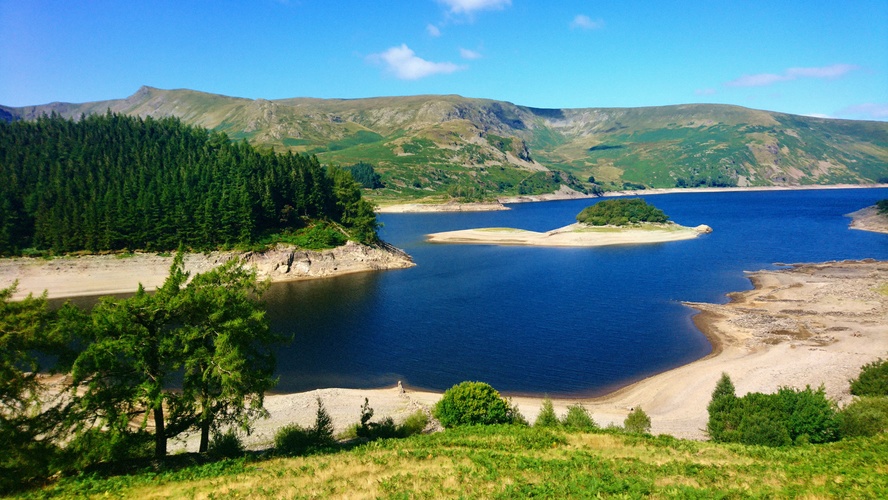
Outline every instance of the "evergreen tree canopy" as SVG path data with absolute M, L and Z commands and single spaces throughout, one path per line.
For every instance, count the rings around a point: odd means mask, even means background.
M 372 205 L 361 198 L 359 185 L 351 177 L 335 180 L 314 156 L 283 154 L 261 154 L 245 142 L 232 143 L 225 134 L 183 124 L 176 118 L 131 117 L 109 113 L 82 117 L 77 122 L 54 115 L 32 121 L 0 122 L 0 255 L 20 254 L 25 249 L 47 250 L 55 253 L 127 249 L 174 250 L 181 245 L 197 250 L 253 244 L 268 235 L 285 233 L 305 226 L 311 220 L 326 220 L 342 226 L 358 241 L 375 242 L 377 223 Z

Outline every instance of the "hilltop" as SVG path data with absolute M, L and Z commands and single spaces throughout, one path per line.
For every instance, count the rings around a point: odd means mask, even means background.
M 697 104 L 631 108 L 542 109 L 493 100 L 444 95 L 342 99 L 297 98 L 274 100 L 237 98 L 188 90 L 164 90 L 144 86 L 128 98 L 79 104 L 55 103 L 15 108 L 0 106 L 0 120 L 31 119 L 53 112 L 72 118 L 109 111 L 144 117 L 179 117 L 183 122 L 226 133 L 232 140 L 244 140 L 261 149 L 315 154 L 322 163 L 344 165 L 366 162 L 374 166 L 386 187 L 373 190 L 376 200 L 456 197 L 471 200 L 551 192 L 568 189 L 587 193 L 623 189 L 716 186 L 783 186 L 875 183 L 888 181 L 888 122 L 858 121 L 816 118 L 725 105 Z

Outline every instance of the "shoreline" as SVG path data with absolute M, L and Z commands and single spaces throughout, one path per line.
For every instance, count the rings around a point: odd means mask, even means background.
M 601 197 L 641 196 L 648 195 L 708 193 L 758 191 L 828 190 L 841 189 L 869 189 L 888 188 L 888 184 L 836 184 L 834 185 L 773 186 L 731 187 L 668 188 L 653 188 L 642 190 L 626 190 L 605 192 L 601 195 L 586 194 L 564 187 L 555 192 L 537 195 L 521 195 L 501 197 L 495 202 L 465 203 L 435 203 L 407 202 L 388 205 L 377 209 L 377 213 L 410 213 L 433 212 L 450 212 L 459 211 L 463 212 L 501 210 L 509 210 L 506 204 L 526 203 L 580 199 L 592 199 Z M 497 206 L 503 208 L 490 208 Z
M 538 232 L 509 228 L 478 228 L 426 234 L 426 241 L 433 243 L 503 245 L 560 247 L 587 247 L 663 243 L 691 239 L 713 231 L 709 226 L 702 225 L 692 228 L 673 223 L 657 224 L 643 224 L 625 227 L 611 226 L 590 226 L 579 222 L 546 232 Z
M 720 374 L 729 373 L 739 396 L 752 392 L 772 393 L 784 386 L 798 388 L 824 386 L 828 397 L 842 406 L 851 400 L 847 380 L 857 376 L 861 366 L 888 354 L 888 334 L 883 325 L 888 324 L 888 261 L 863 260 L 794 265 L 790 268 L 747 273 L 755 289 L 729 293 L 728 304 L 683 303 L 699 312 L 692 321 L 711 343 L 712 351 L 704 357 L 635 382 L 598 397 L 551 397 L 557 415 L 564 415 L 570 405 L 582 404 L 600 426 L 620 425 L 633 407 L 642 407 L 652 419 L 652 434 L 669 434 L 678 438 L 704 440 L 708 414 L 706 409 Z M 365 396 L 379 419 L 390 415 L 397 423 L 415 411 L 429 411 L 443 393 L 400 386 L 371 389 L 321 389 L 300 393 L 266 395 L 266 404 L 272 418 L 258 422 L 256 431 L 246 440 L 251 447 L 267 446 L 276 429 L 288 423 L 311 426 L 317 407 L 316 398 L 320 398 L 332 416 L 337 433 L 358 421 Z M 523 395 L 510 398 L 531 424 L 539 413 L 544 395 Z M 184 445 L 196 447 L 196 442 L 188 441 Z
M 879 214 L 877 206 L 870 206 L 846 215 L 852 219 L 849 227 L 852 229 L 888 234 L 888 214 Z
M 93 255 L 47 259 L 19 257 L 0 259 L 0 288 L 8 287 L 17 279 L 19 283 L 12 300 L 22 299 L 31 293 L 36 296 L 46 291 L 49 299 L 59 299 L 131 293 L 135 292 L 140 284 L 149 292 L 161 286 L 168 274 L 174 256 L 164 256 L 153 253 L 135 253 L 123 255 Z M 349 241 L 344 245 L 333 249 L 317 251 L 299 249 L 281 244 L 262 253 L 223 251 L 184 254 L 184 268 L 192 275 L 208 271 L 234 257 L 242 258 L 246 265 L 254 267 L 260 280 L 269 279 L 272 283 L 323 278 L 370 271 L 408 268 L 415 265 L 409 255 L 386 244 L 371 247 Z

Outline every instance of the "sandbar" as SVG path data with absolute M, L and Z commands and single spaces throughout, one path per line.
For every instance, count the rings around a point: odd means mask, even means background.
M 649 244 L 692 239 L 712 231 L 708 226 L 702 225 L 692 228 L 672 223 L 658 224 L 640 224 L 626 227 L 606 226 L 592 226 L 576 223 L 547 232 L 538 232 L 509 228 L 486 228 L 459 230 L 428 234 L 426 238 L 428 242 L 439 243 L 544 246 L 551 247 L 592 247 L 596 246 Z
M 599 398 L 553 398 L 556 413 L 563 415 L 569 405 L 580 404 L 586 407 L 599 425 L 621 424 L 631 409 L 640 406 L 652 418 L 652 433 L 701 440 L 706 438 L 707 407 L 716 383 L 722 373 L 729 373 L 740 396 L 749 392 L 773 392 L 783 386 L 799 388 L 824 386 L 828 396 L 841 405 L 852 400 L 847 385 L 864 364 L 888 355 L 888 262 L 867 260 L 796 265 L 784 270 L 768 270 L 748 273 L 755 289 L 730 294 L 728 304 L 687 303 L 699 312 L 694 321 L 713 343 L 713 352 L 702 359 L 650 377 Z M 390 387 L 379 389 L 321 389 L 303 393 L 270 395 L 265 399 L 271 418 L 258 422 L 255 432 L 246 438 L 250 446 L 260 448 L 271 444 L 275 430 L 290 422 L 309 427 L 314 420 L 319 397 L 331 414 L 337 433 L 359 421 L 361 405 L 366 397 L 379 418 L 391 415 L 397 422 L 416 411 L 429 411 L 441 395 L 436 392 Z M 512 400 L 531 423 L 537 417 L 542 397 L 516 397 Z M 196 437 L 179 444 L 188 449 L 197 448 Z

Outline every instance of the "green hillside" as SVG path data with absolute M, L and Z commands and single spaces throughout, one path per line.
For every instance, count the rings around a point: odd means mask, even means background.
M 477 427 L 450 429 L 443 433 L 372 442 L 353 449 L 293 458 L 243 458 L 190 466 L 191 457 L 179 456 L 178 467 L 172 462 L 159 470 L 149 466 L 137 474 L 106 477 L 92 474 L 66 479 L 44 489 L 25 493 L 24 497 L 43 498 L 94 497 L 112 495 L 117 498 L 472 498 L 572 498 L 576 497 L 637 498 L 883 498 L 888 488 L 888 470 L 885 459 L 888 454 L 888 435 L 817 445 L 781 448 L 721 444 L 607 432 L 586 433 L 513 426 Z
M 260 148 L 316 154 L 322 163 L 346 166 L 362 162 L 375 166 L 385 186 L 372 194 L 378 199 L 405 199 L 445 195 L 483 197 L 550 192 L 563 185 L 582 191 L 622 189 L 626 187 L 781 186 L 848 183 L 862 184 L 888 181 L 888 123 L 815 118 L 742 108 L 737 106 L 700 104 L 637 108 L 540 109 L 493 100 L 466 98 L 454 95 L 394 97 L 359 99 L 314 99 L 250 100 L 186 90 L 165 90 L 143 87 L 126 99 L 80 104 L 56 103 L 18 108 L 0 107 L 0 119 L 33 119 L 50 111 L 76 118 L 83 114 L 113 112 L 156 117 L 175 116 L 188 123 L 227 133 L 234 141 L 243 139 Z

